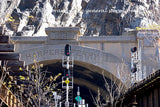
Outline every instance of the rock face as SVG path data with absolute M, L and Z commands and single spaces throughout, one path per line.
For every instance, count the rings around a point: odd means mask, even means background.
M 10 21 L 6 22 L 6 28 L 7 32 L 6 33 L 15 35 L 20 36 L 46 36 L 45 29 L 47 27 L 80 27 L 80 34 L 86 36 L 96 36 L 117 35 L 121 35 L 125 28 L 135 29 L 135 27 L 146 27 L 152 25 L 159 24 L 159 18 L 160 14 L 159 9 L 159 0 L 103 0 L 21 0 L 19 7 L 14 10 L 11 15 L 15 21 Z
M 5 23 L 9 17 L 9 16 L 16 7 L 17 9 L 18 4 L 19 6 L 20 0 L 0 0 L 0 25 L 4 25 Z

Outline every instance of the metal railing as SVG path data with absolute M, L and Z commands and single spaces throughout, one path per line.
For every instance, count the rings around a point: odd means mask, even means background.
M 1 101 L 7 105 L 9 107 L 24 107 L 22 103 L 21 103 L 19 99 L 17 99 L 15 95 L 0 81 L 0 82 L 2 85 L 0 89 L 0 97 Z

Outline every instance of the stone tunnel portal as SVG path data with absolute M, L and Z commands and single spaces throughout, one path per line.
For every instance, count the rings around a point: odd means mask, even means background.
M 99 88 L 101 97 L 103 103 L 103 101 L 108 93 L 108 92 L 105 88 L 105 82 L 102 73 L 104 70 L 104 75 L 105 79 L 109 82 L 111 81 L 111 76 L 113 77 L 113 74 L 101 68 L 94 65 L 79 61 L 74 61 L 74 66 L 72 70 L 73 70 L 74 83 L 73 94 L 73 102 L 76 103 L 76 100 L 74 99 L 77 95 L 77 88 L 79 85 L 80 89 L 81 96 L 84 100 L 85 98 L 86 103 L 93 107 L 95 106 L 94 101 L 92 97 L 92 94 L 95 97 L 97 97 L 98 88 Z M 44 64 L 44 68 L 42 69 L 49 71 L 50 73 L 49 77 L 51 74 L 53 77 L 57 75 L 58 73 L 62 73 L 62 75 L 57 80 L 57 82 L 61 82 L 62 80 L 62 76 L 63 76 L 64 72 L 64 68 L 62 66 L 62 61 L 60 60 L 49 60 L 45 61 L 37 62 L 40 64 Z M 61 89 L 62 88 L 62 84 L 61 83 L 58 87 L 57 85 L 57 89 Z M 120 80 L 116 82 L 118 83 L 118 82 L 122 82 Z M 117 80 L 118 78 L 115 77 L 116 76 L 114 76 Z
M 74 74 L 74 78 L 75 94 L 73 95 L 76 95 L 76 86 L 80 86 L 81 90 L 85 90 L 83 91 L 88 93 L 87 94 L 82 92 L 82 95 L 88 95 L 83 97 L 85 99 L 90 99 L 89 101 L 85 101 L 92 104 L 93 100 L 90 96 L 89 90 L 90 90 L 95 94 L 95 98 L 99 87 L 103 99 L 105 99 L 107 92 L 105 88 L 105 83 L 103 78 L 102 73 L 104 70 L 104 75 L 107 81 L 112 81 L 111 77 L 117 78 L 116 79 L 116 84 L 123 83 L 118 79 L 116 71 L 117 64 L 121 64 L 122 63 L 121 59 L 110 53 L 106 53 L 106 52 L 91 48 L 87 47 L 77 46 L 72 45 L 72 54 L 74 58 L 74 66 L 73 70 Z M 53 73 L 51 74 L 55 75 L 59 73 L 59 72 L 63 73 L 62 62 L 62 58 L 64 55 L 64 45 L 45 45 L 47 46 L 42 46 L 34 48 L 24 50 L 20 51 L 21 56 L 21 60 L 25 60 L 26 65 L 30 65 L 33 64 L 34 55 L 36 55 L 35 60 L 39 63 L 43 63 L 46 68 L 47 69 L 51 72 L 52 71 Z M 60 81 L 62 80 L 61 78 Z

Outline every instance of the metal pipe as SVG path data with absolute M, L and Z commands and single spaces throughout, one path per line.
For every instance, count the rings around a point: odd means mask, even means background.
M 69 107 L 68 95 L 69 93 L 69 84 L 67 83 L 66 86 L 66 99 L 65 106 L 68 107 Z M 67 80 L 68 82 L 69 78 L 67 78 Z

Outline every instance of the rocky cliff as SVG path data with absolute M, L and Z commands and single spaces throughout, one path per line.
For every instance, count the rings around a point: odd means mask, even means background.
M 159 0 L 20 0 L 19 5 L 12 10 L 12 14 L 8 17 L 8 21 L 5 22 L 6 28 L 6 34 L 20 36 L 46 36 L 45 29 L 47 27 L 80 27 L 80 35 L 91 36 L 99 36 L 116 35 L 120 35 L 124 32 L 126 28 L 133 29 L 136 27 L 146 27 L 150 25 L 156 25 L 160 24 L 159 19 L 160 14 L 159 9 Z M 0 4 L 1 13 L 5 12 L 5 8 L 1 8 L 2 4 Z M 2 3 L 2 0 L 0 2 Z M 13 1 L 9 0 L 7 1 Z

